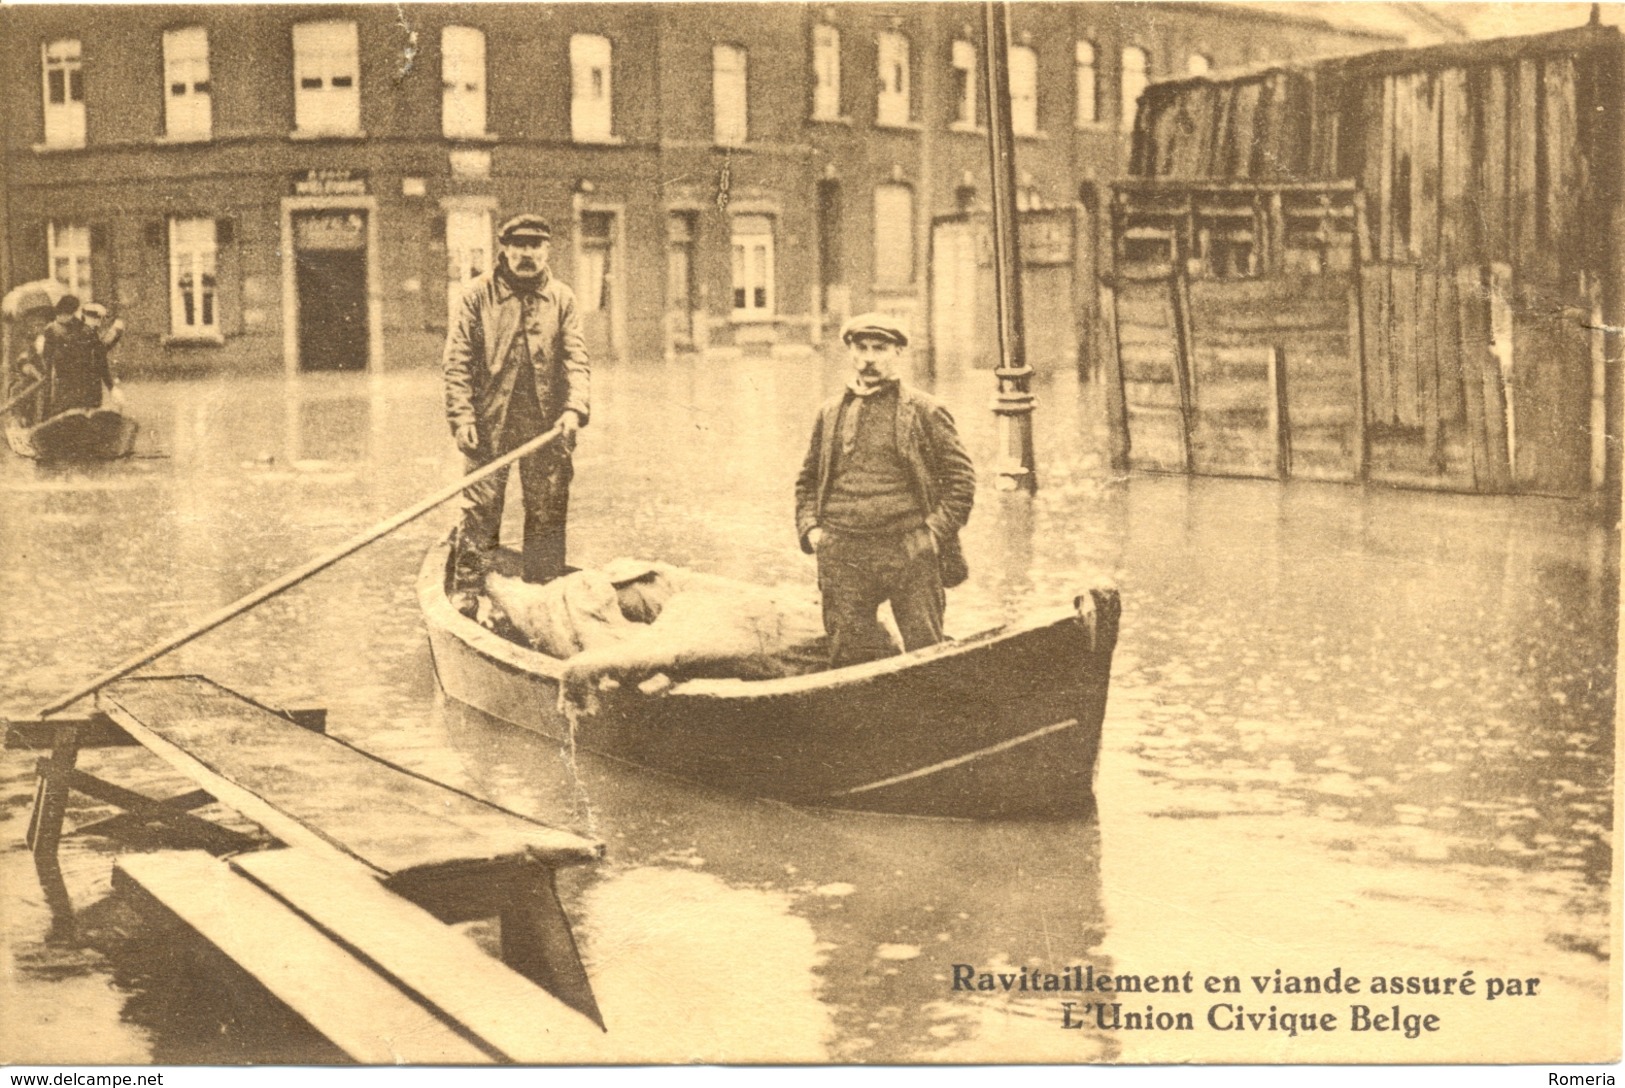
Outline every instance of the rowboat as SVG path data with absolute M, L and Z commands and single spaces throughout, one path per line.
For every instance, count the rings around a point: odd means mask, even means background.
M 439 684 L 447 697 L 503 721 L 599 754 L 714 788 L 794 804 L 898 814 L 976 818 L 1069 818 L 1094 813 L 1093 783 L 1120 611 L 1117 589 L 1103 581 L 1084 590 L 1071 603 L 978 635 L 856 666 L 772 680 L 688 679 L 669 685 L 625 685 L 604 693 L 595 714 L 569 716 L 559 706 L 563 661 L 502 637 L 459 613 L 448 601 L 449 541 L 430 549 L 416 583 Z
M 16 454 L 44 462 L 62 461 L 113 460 L 131 455 L 139 427 L 136 422 L 109 407 L 91 410 L 74 409 L 60 413 L 32 427 L 23 425 L 13 418 L 8 420 L 5 428 L 7 443 Z

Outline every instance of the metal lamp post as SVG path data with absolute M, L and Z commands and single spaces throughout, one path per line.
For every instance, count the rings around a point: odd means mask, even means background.
M 1015 190 L 1014 141 L 1009 92 L 1008 21 L 1006 4 L 997 0 L 986 0 L 984 70 L 986 81 L 992 200 L 992 231 L 994 247 L 997 320 L 1000 357 L 995 373 L 998 388 L 993 408 L 998 420 L 999 452 L 995 482 L 997 490 L 1037 492 L 1032 426 L 1034 398 L 1030 390 L 1031 368 L 1027 365 L 1025 353 L 1020 251 Z

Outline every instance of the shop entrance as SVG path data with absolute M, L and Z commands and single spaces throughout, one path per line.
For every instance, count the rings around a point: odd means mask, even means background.
M 356 210 L 326 210 L 296 214 L 293 219 L 295 280 L 297 306 L 298 356 L 300 371 L 341 371 L 366 369 L 369 353 L 367 290 L 367 212 Z

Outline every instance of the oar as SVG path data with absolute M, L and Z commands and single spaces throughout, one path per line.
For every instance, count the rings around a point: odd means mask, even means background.
M 136 655 L 41 710 L 38 717 L 47 717 L 163 655 L 180 647 L 246 611 L 294 586 L 380 538 L 414 520 L 513 462 L 550 444 L 563 434 L 563 427 L 556 427 L 479 468 L 407 509 L 378 524 L 336 548 L 265 585 L 181 632 Z
M 43 377 L 35 380 L 26 387 L 0 405 L 0 415 L 9 410 L 32 394 L 46 383 Z

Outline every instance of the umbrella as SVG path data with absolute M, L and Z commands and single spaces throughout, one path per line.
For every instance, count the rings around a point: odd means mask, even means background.
M 56 280 L 43 279 L 22 284 L 7 292 L 0 302 L 0 313 L 4 318 L 14 320 L 24 314 L 39 310 L 53 310 L 58 300 L 68 293 L 66 287 Z

